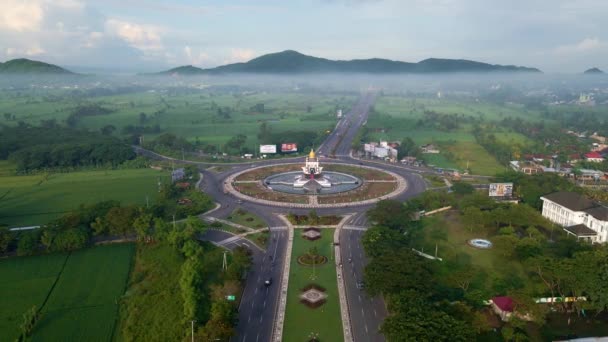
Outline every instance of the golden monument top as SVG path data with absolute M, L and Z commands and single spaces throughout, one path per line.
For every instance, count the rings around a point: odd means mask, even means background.
M 316 158 L 316 153 L 315 155 L 314 149 L 311 149 L 310 153 L 309 154 L 309 158 Z

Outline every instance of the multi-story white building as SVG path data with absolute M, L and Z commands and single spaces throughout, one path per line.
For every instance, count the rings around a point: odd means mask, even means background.
M 585 197 L 580 194 L 572 192 L 558 192 L 540 197 L 543 202 L 542 215 L 551 221 L 564 227 L 564 231 L 578 239 L 596 243 L 606 243 L 608 240 L 608 208 Z

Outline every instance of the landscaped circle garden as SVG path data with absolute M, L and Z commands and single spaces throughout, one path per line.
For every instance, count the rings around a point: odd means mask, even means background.
M 302 175 L 302 163 L 292 163 L 259 167 L 243 171 L 231 176 L 225 185 L 227 191 L 231 192 L 241 199 L 253 201 L 265 201 L 272 205 L 283 206 L 287 205 L 291 206 L 320 207 L 353 204 L 360 202 L 372 203 L 378 200 L 394 197 L 404 191 L 406 187 L 404 178 L 391 172 L 367 166 L 342 164 L 323 163 L 322 177 L 318 178 Z

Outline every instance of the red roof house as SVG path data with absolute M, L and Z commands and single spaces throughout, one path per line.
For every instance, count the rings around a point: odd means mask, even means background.
M 585 156 L 585 159 L 590 162 L 600 162 L 604 161 L 604 159 L 601 154 L 595 151 L 584 154 L 586 155 Z
M 495 313 L 499 315 L 503 321 L 508 321 L 510 317 L 513 313 L 514 304 L 512 298 L 505 296 L 498 296 L 491 299 L 491 305 Z

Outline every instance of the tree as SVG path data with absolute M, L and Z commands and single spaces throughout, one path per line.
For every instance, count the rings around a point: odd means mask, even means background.
M 36 250 L 38 246 L 39 241 L 37 232 L 30 231 L 28 232 L 24 232 L 20 234 L 19 240 L 17 246 L 17 254 L 20 256 L 33 254 Z
M 152 215 L 144 213 L 136 218 L 133 222 L 133 227 L 137 235 L 139 241 L 147 241 L 151 234 L 150 232 L 152 220 Z
M 504 257 L 509 257 L 513 255 L 518 239 L 515 235 L 501 235 L 493 237 L 493 242 L 496 247 L 501 253 Z
M 106 125 L 100 129 L 101 134 L 108 136 L 113 134 L 112 133 L 116 130 L 116 128 L 115 126 L 110 124 L 111 125 Z
M 125 235 L 132 231 L 133 221 L 136 215 L 136 211 L 135 207 L 128 206 L 126 207 L 114 207 L 109 210 L 106 215 L 105 220 L 108 224 L 109 229 L 109 233 L 114 234 L 127 236 Z
M 90 225 L 93 231 L 94 236 L 95 235 L 103 235 L 108 233 L 109 231 L 109 225 L 107 221 L 106 221 L 104 217 L 96 217 L 94 223 L 93 221 Z
M 484 215 L 482 211 L 477 207 L 466 207 L 463 211 L 462 220 L 464 224 L 468 227 L 471 233 L 478 230 L 482 229 L 484 226 Z
M 431 281 L 431 271 L 427 260 L 421 258 L 408 249 L 402 249 L 394 253 L 387 253 L 373 258 L 365 268 L 364 274 L 367 292 L 371 295 L 396 293 L 405 288 L 421 292 L 429 293 Z M 409 265 L 404 268 L 403 265 Z
M 13 240 L 13 234 L 5 227 L 0 227 L 0 253 L 4 253 L 7 252 Z
M 413 216 L 413 210 L 405 206 L 400 202 L 393 200 L 382 200 L 377 203 L 376 206 L 368 211 L 367 215 L 370 220 L 378 225 L 398 230 L 403 230 L 411 220 Z
M 404 235 L 397 231 L 384 227 L 375 226 L 365 231 L 361 242 L 364 248 L 366 255 L 373 258 L 388 253 L 392 253 L 407 246 L 408 240 Z
M 70 228 L 58 232 L 53 242 L 53 251 L 70 251 L 82 248 L 86 246 L 88 239 L 87 233 L 83 230 L 79 228 Z
M 472 194 L 475 190 L 475 188 L 471 184 L 464 182 L 454 182 L 451 188 L 453 192 L 459 195 L 465 195 Z

